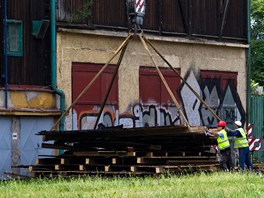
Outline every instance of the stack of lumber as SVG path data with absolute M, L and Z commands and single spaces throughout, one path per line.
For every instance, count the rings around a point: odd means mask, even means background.
M 170 126 L 170 127 L 132 128 L 106 128 L 98 130 L 66 131 L 42 131 L 37 134 L 42 136 L 44 141 L 52 141 L 52 143 L 43 143 L 42 148 L 59 149 L 64 150 L 64 154 L 56 156 L 40 156 L 35 165 L 29 166 L 29 171 L 36 176 L 65 175 L 67 176 L 85 174 L 89 175 L 93 174 L 114 175 L 126 175 L 130 174 L 139 175 L 148 175 L 166 173 L 176 173 L 191 172 L 201 170 L 214 170 L 218 169 L 218 163 L 216 154 L 210 152 L 210 146 L 216 144 L 215 139 L 204 135 L 203 127 Z

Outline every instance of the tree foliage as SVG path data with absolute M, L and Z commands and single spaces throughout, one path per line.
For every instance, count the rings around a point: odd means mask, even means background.
M 90 22 L 89 19 L 91 18 L 92 14 L 92 7 L 94 3 L 94 0 L 84 0 L 84 2 L 82 8 L 80 9 L 72 16 L 71 21 L 72 22 L 80 23 L 86 21 L 89 23 Z
M 252 40 L 251 42 L 252 52 L 252 61 L 251 66 L 252 64 L 252 69 L 251 73 L 252 75 L 252 79 L 257 82 L 260 84 L 258 85 L 264 86 L 264 40 Z
M 253 40 L 264 39 L 264 0 L 251 0 L 251 22 L 252 34 L 252 38 Z
M 252 79 L 256 82 L 260 84 L 258 85 L 264 86 L 264 0 L 251 0 L 251 36 L 252 62 L 251 66 L 252 68 Z

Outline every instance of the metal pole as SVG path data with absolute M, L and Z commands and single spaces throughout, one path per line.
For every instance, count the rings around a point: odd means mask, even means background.
M 4 0 L 4 56 L 5 72 L 5 107 L 7 110 L 8 106 L 8 57 L 7 40 L 7 0 Z
M 247 0 L 247 40 L 249 47 L 247 51 L 247 84 L 247 106 L 246 110 L 247 114 L 247 120 L 246 118 L 247 123 L 250 123 L 251 121 L 250 115 L 251 109 L 251 88 L 250 84 L 251 74 L 251 42 L 250 19 L 250 0 Z
M 56 4 L 56 0 L 50 0 L 50 31 L 51 41 L 51 45 L 50 49 L 51 51 L 50 56 L 51 54 L 50 62 L 51 60 L 51 89 L 55 91 L 60 97 L 60 104 L 61 114 L 65 113 L 64 112 L 65 106 L 65 95 L 63 91 L 57 88 L 57 71 L 56 73 L 57 68 L 57 64 L 56 45 Z M 60 122 L 59 129 L 60 131 L 64 131 L 64 120 L 63 118 Z
M 251 4 L 251 0 L 247 0 L 247 19 L 246 23 L 247 25 L 247 42 L 249 46 L 248 50 L 247 51 L 247 87 L 247 105 L 246 112 L 247 117 L 246 121 L 246 125 L 252 122 L 252 118 L 251 117 L 252 113 L 251 106 L 251 88 L 250 84 L 251 76 L 251 33 L 250 22 Z M 252 151 L 251 154 L 251 160 L 253 164 L 254 152 L 254 151 Z

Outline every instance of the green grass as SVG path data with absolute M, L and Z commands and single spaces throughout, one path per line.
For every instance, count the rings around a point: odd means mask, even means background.
M 6 181 L 0 182 L 0 197 L 45 197 L 49 198 L 58 197 L 127 197 L 133 198 L 144 197 L 144 198 L 151 197 L 178 197 L 193 197 L 198 198 L 203 197 L 217 197 L 221 198 L 226 197 L 236 197 L 240 198 L 245 197 L 264 197 L 264 179 L 262 174 L 235 172 L 231 173 L 219 172 L 208 174 L 203 173 L 199 174 L 180 176 L 162 176 L 158 178 L 151 177 L 139 178 L 141 177 L 110 178 L 90 177 L 65 179 L 61 178 L 53 179 L 43 179 L 21 180 Z

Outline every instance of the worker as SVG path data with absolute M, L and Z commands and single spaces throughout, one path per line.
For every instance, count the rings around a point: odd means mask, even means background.
M 246 164 L 248 169 L 251 170 L 253 170 L 253 166 L 251 161 L 250 154 L 249 146 L 245 131 L 244 130 L 242 127 L 242 125 L 241 121 L 236 121 L 234 122 L 235 130 L 227 130 L 227 135 L 230 136 L 234 136 L 234 148 L 237 148 L 239 152 L 239 165 L 242 170 L 246 169 L 245 168 L 245 164 Z
M 228 139 L 227 133 L 225 129 L 226 125 L 226 122 L 224 121 L 219 121 L 216 129 L 211 129 L 207 130 L 207 135 L 211 135 L 215 137 L 217 137 L 218 148 L 219 148 L 221 156 L 220 163 L 220 168 L 225 171 L 228 171 L 233 169 L 233 164 L 231 156 L 231 152 L 230 143 Z

